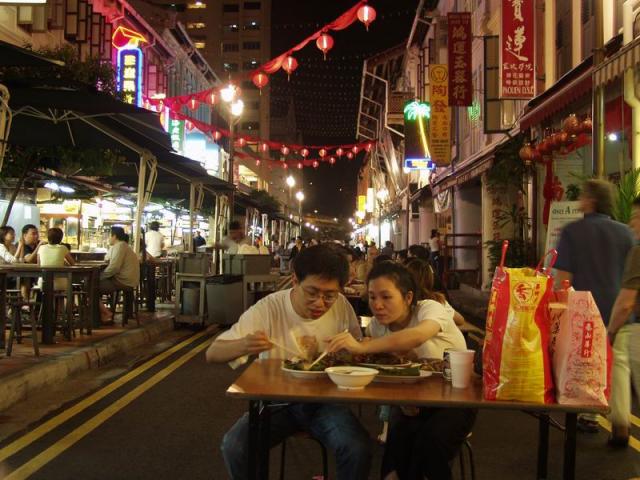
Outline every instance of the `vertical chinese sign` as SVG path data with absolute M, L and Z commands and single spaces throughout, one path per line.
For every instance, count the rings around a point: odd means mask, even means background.
M 471 106 L 473 97 L 473 90 L 471 56 L 472 41 L 471 22 L 471 16 L 470 12 L 451 12 L 447 14 L 448 24 L 448 39 L 449 87 L 449 106 Z
M 501 40 L 500 85 L 500 97 L 504 99 L 529 99 L 534 97 L 535 91 L 535 41 L 534 18 L 534 0 L 502 0 Z
M 449 102 L 448 82 L 449 78 L 447 65 L 429 65 L 430 89 L 431 112 L 430 127 L 430 142 L 432 158 L 433 162 L 438 166 L 446 166 L 450 164 L 451 160 L 451 120 Z
M 118 50 L 117 55 L 117 88 L 122 93 L 123 101 L 132 104 L 139 106 L 142 104 L 142 77 L 143 53 L 139 46 L 139 42 L 146 42 L 146 39 L 139 33 L 122 26 L 119 26 L 114 32 L 112 38 L 112 44 Z
M 169 133 L 173 150 L 183 155 L 184 150 L 185 128 L 185 122 L 181 120 L 175 119 L 170 119 L 169 129 Z

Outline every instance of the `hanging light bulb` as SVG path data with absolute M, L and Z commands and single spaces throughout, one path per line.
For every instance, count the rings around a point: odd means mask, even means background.
M 197 109 L 199 106 L 199 102 L 193 96 L 188 102 L 188 106 L 192 111 Z
M 304 148 L 300 150 L 300 155 L 304 158 L 308 157 L 309 153 L 309 150 L 306 148 Z
M 359 152 L 359 147 L 356 145 L 355 144 L 352 148 L 352 151 L 354 155 L 357 155 Z
M 326 149 L 322 148 L 321 148 L 318 153 L 321 159 L 325 157 L 327 153 Z
M 239 137 L 241 138 L 238 138 L 237 142 L 240 147 L 242 147 L 246 146 L 247 141 L 246 140 L 244 137 Z
M 314 160 L 312 166 L 317 169 L 319 166 L 319 162 L 316 160 Z
M 222 137 L 222 133 L 220 131 L 216 130 L 215 132 L 214 130 L 213 137 L 216 142 L 218 142 Z
M 344 151 L 340 146 L 337 150 L 336 148 L 336 152 L 335 152 L 338 157 L 341 157 L 343 155 Z
M 261 160 L 260 159 L 256 159 L 256 162 L 255 164 L 258 168 L 261 164 Z
M 266 153 L 269 152 L 269 146 L 266 142 L 262 142 L 260 146 L 260 149 L 262 153 Z
M 285 145 L 283 145 L 280 150 L 283 156 L 287 156 L 290 152 L 290 149 Z
M 218 95 L 215 91 L 211 91 L 207 96 L 208 103 L 211 105 L 216 105 L 218 101 Z
M 302 162 L 298 162 L 297 164 L 297 168 L 300 169 L 304 168 L 303 167 L 303 163 Z
M 329 163 L 332 165 L 334 165 L 336 162 L 335 156 L 334 158 L 332 155 L 329 159 Z
M 347 152 L 346 157 L 350 160 L 354 158 L 354 154 L 351 152 Z

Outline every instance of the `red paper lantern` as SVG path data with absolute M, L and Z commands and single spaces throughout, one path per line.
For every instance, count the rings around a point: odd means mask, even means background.
M 268 84 L 269 82 L 269 76 L 262 72 L 257 72 L 259 73 L 254 74 L 252 78 L 252 81 L 256 87 L 260 89 L 260 93 L 262 89 L 262 88 Z
M 216 92 L 212 91 L 207 95 L 207 100 L 210 105 L 216 105 L 218 102 L 218 96 Z
M 298 162 L 297 164 L 297 168 L 300 169 L 304 168 L 303 167 L 303 163 L 302 162 Z
M 519 151 L 519 155 L 520 159 L 524 162 L 525 165 L 531 165 L 532 162 L 534 157 L 533 150 L 530 144 L 529 143 L 525 143 L 521 148 Z
M 261 161 L 260 159 L 256 159 L 256 164 L 255 162 L 256 166 L 260 167 L 259 166 L 261 165 Z
M 329 163 L 332 165 L 334 165 L 336 162 L 335 156 L 334 158 L 333 156 L 329 158 Z
M 290 152 L 290 149 L 285 145 L 283 145 L 280 150 L 283 156 L 287 156 Z
M 352 148 L 352 151 L 354 155 L 357 155 L 359 152 L 359 147 L 356 145 L 355 144 Z
M 260 148 L 261 152 L 266 153 L 269 151 L 269 146 L 266 142 L 262 142 L 264 143 L 261 143 Z
M 544 138 L 539 144 L 537 148 L 537 149 L 541 155 L 548 155 L 550 151 L 550 147 L 547 138 Z
M 354 154 L 351 152 L 347 152 L 346 157 L 350 160 L 352 160 L 354 158 Z
M 365 6 L 360 7 L 357 12 L 357 16 L 360 21 L 365 24 L 367 31 L 369 26 L 376 18 L 376 12 L 374 8 L 367 5 L 363 5 Z
M 322 148 L 321 148 L 318 153 L 321 159 L 325 157 L 327 153 L 326 149 Z
M 298 65 L 298 61 L 292 56 L 287 56 L 284 61 L 282 65 L 282 69 L 286 72 L 287 72 L 288 78 L 289 79 L 291 74 L 297 69 Z
M 326 60 L 326 56 L 327 52 L 331 50 L 334 44 L 334 40 L 329 34 L 323 33 L 317 38 L 316 43 L 317 47 L 323 52 L 325 60 Z
M 370 153 L 373 148 L 373 144 L 371 143 L 367 143 L 365 147 L 365 150 Z
M 185 122 L 185 127 L 188 131 L 192 131 L 194 127 L 193 123 L 191 121 L 187 120 Z
M 581 129 L 580 127 L 581 132 L 585 134 L 590 135 L 592 134 L 592 121 L 590 117 L 586 117 L 581 123 Z
M 308 157 L 309 153 L 309 150 L 306 148 L 304 148 L 300 150 L 300 155 L 304 158 Z
M 288 164 L 286 162 L 282 162 L 282 168 L 286 170 L 287 168 L 288 170 Z
M 190 110 L 196 110 L 199 106 L 199 102 L 193 96 L 188 102 L 187 104 Z
M 237 144 L 241 147 L 247 146 L 246 145 L 247 141 L 246 140 L 244 137 L 240 137 L 237 141 Z
M 337 152 L 335 152 L 338 157 L 341 157 L 343 155 L 344 151 L 343 149 L 339 147 L 336 151 Z
M 221 132 L 216 130 L 213 134 L 213 137 L 216 142 L 217 142 L 222 138 L 222 134 Z
M 316 160 L 314 160 L 312 166 L 317 169 L 319 166 L 319 162 Z
M 563 128 L 565 132 L 569 135 L 577 135 L 580 131 L 580 123 L 575 114 L 570 114 L 563 122 Z

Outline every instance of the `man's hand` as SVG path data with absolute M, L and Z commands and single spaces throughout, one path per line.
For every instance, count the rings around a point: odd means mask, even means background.
M 359 354 L 366 353 L 365 347 L 362 343 L 357 341 L 349 332 L 345 332 L 337 335 L 327 340 L 328 344 L 327 350 L 331 353 L 339 351 L 344 349 L 352 353 Z
M 247 354 L 258 354 L 264 351 L 270 350 L 273 346 L 270 342 L 268 336 L 262 331 L 257 331 L 252 334 L 250 334 L 244 337 L 244 346 L 246 350 Z

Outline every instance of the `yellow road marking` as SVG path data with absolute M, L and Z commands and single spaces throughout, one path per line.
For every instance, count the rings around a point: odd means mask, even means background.
M 203 331 L 189 338 L 165 351 L 113 382 L 99 390 L 75 405 L 47 421 L 32 431 L 16 440 L 0 450 L 0 462 L 20 451 L 71 418 L 80 413 L 113 392 L 117 389 L 135 378 L 194 341 L 209 333 L 208 331 Z
M 601 416 L 598 416 L 598 421 L 601 426 L 611 434 L 612 429 L 611 424 L 607 419 Z M 640 452 L 640 441 L 630 435 L 629 440 L 629 446 L 638 452 Z
M 634 426 L 639 427 L 640 427 L 640 419 L 632 414 L 631 417 L 631 422 Z
M 182 356 L 112 404 L 54 444 L 7 476 L 4 480 L 24 480 L 83 438 L 125 407 L 168 376 L 196 355 L 209 346 L 208 342 L 203 342 Z

